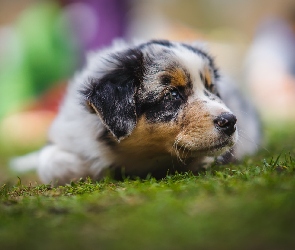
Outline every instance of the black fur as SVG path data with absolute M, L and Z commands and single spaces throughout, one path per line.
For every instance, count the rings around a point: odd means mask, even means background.
M 152 40 L 148 42 L 140 45 L 139 48 L 141 49 L 154 44 L 163 46 L 169 48 L 173 47 L 174 46 L 170 41 L 166 40 Z
M 107 62 L 111 64 L 110 67 L 115 68 L 109 72 L 101 79 L 92 79 L 88 87 L 81 92 L 87 103 L 91 103 L 93 105 L 103 121 L 112 134 L 119 140 L 129 135 L 137 124 L 137 118 L 135 100 L 134 96 L 141 81 L 144 73 L 143 55 L 141 50 L 131 49 L 124 52 L 111 55 L 112 59 Z
M 106 142 L 104 143 L 110 147 L 115 147 L 118 143 L 114 138 L 113 136 L 108 129 L 105 129 L 97 138 L 98 141 L 101 141 Z
M 156 122 L 168 122 L 173 120 L 176 118 L 181 105 L 185 103 L 188 97 L 188 95 L 184 92 L 188 92 L 183 88 L 176 88 L 168 87 L 165 95 L 161 96 L 155 96 L 154 93 L 147 97 L 143 100 L 138 101 L 138 114 L 140 115 L 145 114 L 146 120 L 153 123 Z M 170 98 L 172 92 L 178 93 L 177 98 L 173 97 Z
M 149 122 L 168 122 L 173 120 L 176 118 L 181 105 L 184 102 L 181 100 L 169 101 L 165 100 L 161 100 L 161 102 L 155 104 L 152 108 L 152 109 L 146 111 L 146 117 Z

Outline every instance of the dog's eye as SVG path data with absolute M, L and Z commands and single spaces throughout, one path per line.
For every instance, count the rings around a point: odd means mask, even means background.
M 179 90 L 174 89 L 172 90 L 171 90 L 165 94 L 164 99 L 166 100 L 175 101 L 173 100 L 178 100 L 182 98 L 179 92 L 177 91 Z

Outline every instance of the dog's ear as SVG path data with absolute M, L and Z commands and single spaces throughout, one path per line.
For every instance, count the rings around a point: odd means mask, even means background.
M 115 138 L 119 141 L 130 135 L 132 131 L 135 127 L 137 122 L 136 105 L 135 95 L 140 84 L 144 72 L 143 59 L 143 55 L 141 51 L 136 49 L 130 49 L 123 52 L 110 55 L 106 58 L 103 59 L 106 73 L 100 79 L 91 79 L 89 85 L 86 90 L 83 90 L 82 93 L 86 102 L 90 109 L 99 115 L 103 122 L 111 133 L 115 136 Z

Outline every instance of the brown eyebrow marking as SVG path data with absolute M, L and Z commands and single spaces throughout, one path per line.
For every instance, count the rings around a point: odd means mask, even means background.
M 188 82 L 188 77 L 184 70 L 181 68 L 176 68 L 168 71 L 169 75 L 171 78 L 171 85 L 175 87 L 183 87 L 187 86 Z
M 212 84 L 212 80 L 210 71 L 208 67 L 206 67 L 204 73 L 204 81 L 205 87 L 206 89 L 210 89 L 210 88 Z

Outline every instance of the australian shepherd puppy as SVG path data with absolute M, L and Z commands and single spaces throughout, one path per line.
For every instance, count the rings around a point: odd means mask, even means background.
M 38 153 L 33 154 L 37 156 L 36 167 L 42 182 L 63 184 L 73 180 L 89 176 L 97 181 L 110 172 L 116 177 L 125 176 L 138 176 L 143 178 L 150 174 L 158 178 L 164 177 L 168 173 L 191 171 L 195 173 L 211 164 L 217 158 L 221 163 L 239 159 L 245 155 L 254 153 L 260 140 L 260 125 L 252 105 L 243 98 L 233 85 L 229 85 L 220 75 L 212 57 L 198 44 L 190 44 L 160 40 L 154 40 L 143 43 L 130 45 L 122 42 L 115 43 L 112 47 L 90 54 L 85 68 L 73 78 L 68 87 L 67 92 L 58 114 L 49 131 L 48 142 Z M 12 165 L 20 167 L 25 158 L 13 160 Z

